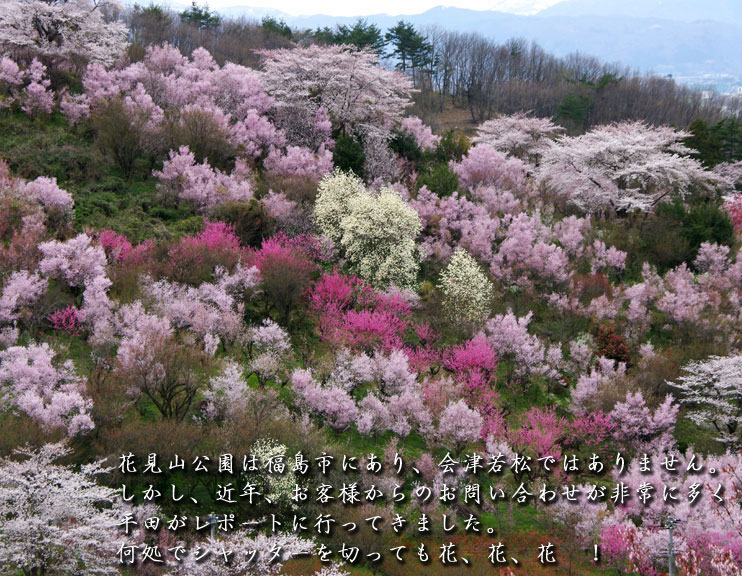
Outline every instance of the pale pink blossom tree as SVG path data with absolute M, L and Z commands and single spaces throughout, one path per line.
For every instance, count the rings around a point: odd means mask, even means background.
M 31 306 L 47 291 L 47 280 L 41 277 L 36 273 L 30 273 L 25 270 L 17 272 L 13 272 L 4 282 L 0 299 L 0 323 L 9 323 L 20 319 Z
M 119 574 L 117 552 L 126 540 L 118 525 L 126 512 L 116 490 L 97 483 L 96 477 L 108 473 L 102 461 L 84 465 L 78 470 L 55 463 L 70 454 L 71 450 L 63 444 L 47 444 L 37 450 L 21 449 L 14 456 L 0 460 L 0 518 L 3 528 L 0 534 L 0 562 L 5 570 L 28 574 L 76 573 L 87 576 L 109 574 Z
M 85 432 L 95 428 L 89 413 L 93 403 L 85 396 L 85 384 L 76 374 L 71 359 L 59 365 L 54 361 L 55 353 L 46 343 L 40 344 L 31 343 L 28 347 L 12 346 L 0 353 L 0 384 L 3 391 L 1 401 L 6 407 L 14 407 L 37 421 L 46 429 L 64 428 L 70 436 Z
M 589 213 L 610 210 L 618 212 L 651 211 L 657 203 L 677 197 L 684 198 L 693 190 L 709 190 L 718 180 L 717 176 L 703 169 L 700 163 L 687 155 L 692 151 L 681 142 L 689 135 L 666 126 L 653 127 L 643 123 L 627 121 L 598 127 L 581 136 L 558 138 L 556 145 L 550 147 L 543 156 L 539 170 L 541 182 L 555 193 L 567 199 L 579 208 Z
M 29 82 L 24 88 L 21 96 L 22 102 L 22 110 L 32 117 L 51 113 L 54 105 L 54 95 L 50 88 L 51 82 L 46 75 L 46 66 L 34 58 L 26 73 Z
M 552 123 L 550 119 L 534 117 L 525 112 L 520 112 L 510 115 L 502 115 L 485 122 L 478 127 L 474 142 L 487 144 L 496 150 L 532 163 L 537 163 L 540 158 L 553 144 L 554 139 L 565 131 L 562 127 Z
M 430 127 L 424 124 L 422 120 L 415 116 L 409 116 L 402 119 L 400 126 L 400 131 L 405 134 L 413 138 L 418 147 L 422 150 L 429 150 L 435 148 L 440 141 L 440 136 L 434 135 Z
M 326 46 L 313 45 L 306 47 L 301 47 L 263 52 L 264 60 L 262 79 L 267 92 L 274 98 L 277 109 L 288 107 L 299 108 L 314 116 L 320 108 L 324 109 L 333 123 L 346 132 L 361 131 L 367 126 L 390 128 L 402 118 L 404 110 L 409 104 L 413 90 L 409 79 L 404 74 L 378 66 L 378 56 L 369 50 L 352 50 L 347 46 Z
M 246 167 L 237 167 L 231 175 L 227 175 L 217 169 L 212 168 L 205 160 L 200 164 L 196 162 L 195 155 L 187 146 L 181 146 L 178 151 L 170 151 L 169 159 L 164 162 L 162 170 L 154 172 L 154 176 L 158 178 L 160 190 L 180 201 L 189 202 L 202 211 L 207 211 L 215 206 L 229 200 L 246 201 L 253 197 L 252 181 Z
M 0 15 L 0 45 L 7 51 L 26 50 L 55 58 L 82 58 L 107 65 L 113 64 L 123 53 L 128 42 L 128 29 L 121 21 L 108 21 L 104 16 L 105 3 L 94 3 L 89 0 L 73 0 L 56 3 L 51 3 L 40 0 L 12 0 L 4 5 L 4 9 Z
M 64 242 L 53 240 L 39 244 L 38 248 L 43 256 L 38 268 L 43 275 L 60 280 L 73 287 L 81 286 L 96 277 L 105 276 L 106 258 L 105 252 L 102 247 L 94 245 L 88 235 L 84 233 Z
M 71 194 L 58 186 L 56 178 L 41 177 L 26 183 L 22 187 L 24 193 L 37 200 L 43 206 L 48 209 L 57 209 L 63 212 L 71 214 L 74 206 L 74 201 Z
M 509 157 L 487 144 L 477 144 L 469 150 L 468 154 L 459 162 L 451 162 L 452 169 L 458 175 L 460 184 L 466 188 L 473 189 L 479 186 L 494 186 L 501 189 L 516 190 L 522 189 L 526 184 L 527 169 L 525 164 L 517 158 Z
M 742 355 L 724 357 L 712 356 L 702 361 L 692 362 L 684 367 L 684 373 L 672 386 L 678 390 L 681 402 L 692 406 L 687 417 L 700 426 L 711 426 L 720 436 L 720 440 L 732 446 L 739 445 L 742 428 Z

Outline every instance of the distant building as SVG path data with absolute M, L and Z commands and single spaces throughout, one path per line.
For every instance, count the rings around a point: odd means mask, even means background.
M 709 90 L 704 90 L 701 92 L 701 96 L 702 100 L 711 100 L 713 97 L 713 91 Z

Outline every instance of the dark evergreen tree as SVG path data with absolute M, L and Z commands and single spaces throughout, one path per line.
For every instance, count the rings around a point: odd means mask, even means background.
M 221 23 L 221 17 L 215 12 L 211 12 L 206 4 L 202 7 L 198 6 L 194 0 L 190 8 L 180 13 L 181 21 L 195 26 L 200 29 L 215 29 L 219 27 Z
M 391 44 L 392 49 L 388 56 L 397 61 L 395 65 L 400 71 L 405 72 L 427 66 L 431 63 L 432 55 L 432 47 L 425 37 L 416 30 L 413 24 L 400 20 L 396 25 L 388 30 L 386 34 L 386 41 Z

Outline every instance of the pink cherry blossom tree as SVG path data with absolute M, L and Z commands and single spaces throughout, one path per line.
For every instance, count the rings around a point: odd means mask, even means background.
M 253 197 L 252 181 L 249 174 L 245 168 L 235 170 L 232 175 L 227 175 L 217 169 L 212 168 L 207 162 L 197 163 L 193 152 L 186 146 L 181 146 L 178 151 L 170 151 L 169 159 L 164 162 L 162 170 L 154 172 L 154 176 L 158 178 L 160 190 L 180 201 L 189 202 L 196 206 L 200 211 L 207 211 L 215 206 L 228 200 L 246 201 Z
M 47 291 L 47 281 L 36 273 L 32 274 L 24 270 L 19 272 L 14 272 L 5 280 L 0 298 L 0 323 L 9 323 L 21 319 L 32 305 Z
M 454 172 L 458 175 L 460 184 L 466 188 L 473 189 L 479 186 L 494 186 L 502 189 L 517 190 L 523 188 L 526 183 L 526 165 L 519 159 L 506 156 L 487 144 L 477 144 L 469 150 L 468 154 L 459 162 L 452 161 L 451 165 Z
M 417 145 L 422 150 L 429 150 L 435 148 L 440 141 L 440 136 L 434 135 L 430 127 L 424 124 L 422 120 L 415 116 L 409 116 L 402 119 L 400 126 L 400 131 L 412 137 Z
M 104 250 L 99 246 L 93 245 L 92 240 L 88 235 L 83 233 L 69 240 L 62 242 L 54 240 L 40 244 L 39 249 L 43 256 L 38 268 L 43 275 L 60 280 L 73 287 L 82 286 L 88 281 L 100 276 L 105 276 L 106 258 Z
M 528 113 L 520 112 L 510 115 L 502 115 L 485 122 L 478 127 L 474 142 L 487 144 L 496 150 L 532 163 L 537 163 L 540 158 L 553 144 L 553 140 L 564 131 L 563 127 L 554 124 L 547 118 L 532 117 Z

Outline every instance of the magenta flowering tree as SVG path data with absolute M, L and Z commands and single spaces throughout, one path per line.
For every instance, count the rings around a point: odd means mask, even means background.
M 444 360 L 444 365 L 447 370 L 451 371 L 455 380 L 461 386 L 465 398 L 471 407 L 476 408 L 484 420 L 480 431 L 483 438 L 501 432 L 503 421 L 499 399 L 499 395 L 495 388 L 496 383 L 497 357 L 493 347 L 482 333 L 460 345 L 447 350 Z
M 549 456 L 559 462 L 562 454 L 562 444 L 568 433 L 568 424 L 567 420 L 557 415 L 553 407 L 533 408 L 524 414 L 519 427 L 508 431 L 507 438 L 509 445 L 517 452 L 521 453 L 525 452 L 531 454 L 537 458 L 541 458 Z
M 260 285 L 267 302 L 277 312 L 281 325 L 288 326 L 292 312 L 297 306 L 316 271 L 317 267 L 309 252 L 283 235 L 276 235 L 263 241 L 259 250 L 255 250 L 250 257 L 251 263 L 256 267 L 260 274 Z
M 404 318 L 384 310 L 349 310 L 342 316 L 342 322 L 338 328 L 342 333 L 343 340 L 355 347 L 368 351 L 378 348 L 389 350 L 402 347 L 403 336 L 409 322 Z
M 378 348 L 386 352 L 402 348 L 407 329 L 413 326 L 411 319 L 412 307 L 402 294 L 376 292 L 367 284 L 357 277 L 341 275 L 337 270 L 330 274 L 326 274 L 320 277 L 309 294 L 310 308 L 317 319 L 319 332 L 322 337 L 338 347 L 349 346 L 370 352 Z
M 373 289 L 361 279 L 355 276 L 347 276 L 335 269 L 332 273 L 324 274 L 315 282 L 309 295 L 310 307 L 317 320 L 319 333 L 324 338 L 333 338 L 346 312 L 358 305 L 370 305 L 373 301 Z
M 75 306 L 68 306 L 65 308 L 56 310 L 48 316 L 47 320 L 55 331 L 75 336 L 80 334 L 81 329 L 80 312 Z
M 170 275 L 176 279 L 188 281 L 193 284 L 198 284 L 212 276 L 218 267 L 232 272 L 246 252 L 240 245 L 240 239 L 236 234 L 232 225 L 217 221 L 207 221 L 201 231 L 195 235 L 181 237 L 179 241 L 168 250 L 168 262 L 170 266 Z
M 734 231 L 738 234 L 742 234 L 742 196 L 736 194 L 724 204 L 724 207 L 729 214 L 729 216 L 732 220 L 732 224 L 734 225 Z
M 126 236 L 117 233 L 111 230 L 103 230 L 98 233 L 97 238 L 99 243 L 104 249 L 110 262 L 115 262 L 123 260 L 127 257 L 133 248 L 133 246 Z

